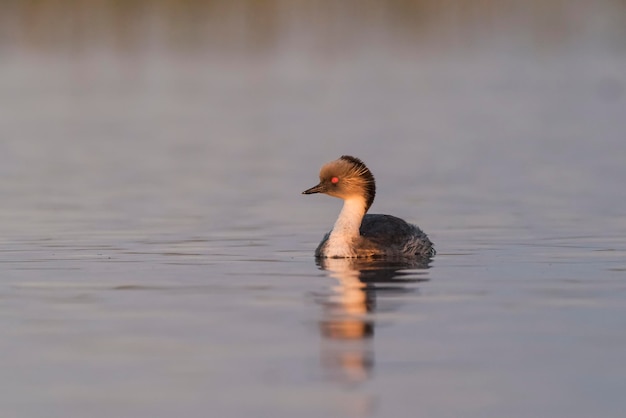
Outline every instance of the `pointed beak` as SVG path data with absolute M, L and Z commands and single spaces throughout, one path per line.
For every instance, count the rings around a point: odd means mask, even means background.
M 321 183 L 313 187 L 302 192 L 302 194 L 307 194 L 324 193 L 326 190 L 325 186 Z

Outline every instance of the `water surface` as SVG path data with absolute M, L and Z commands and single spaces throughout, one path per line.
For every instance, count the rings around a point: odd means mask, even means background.
M 623 2 L 548 2 L 547 9 L 469 9 L 421 6 L 403 11 L 396 1 L 355 15 L 350 8 L 326 11 L 279 4 L 249 13 L 249 2 L 232 2 L 235 8 L 195 9 L 175 14 L 170 9 L 107 9 L 110 13 L 82 14 L 75 32 L 43 24 L 57 9 L 6 7 L 0 66 L 0 341 L 0 405 L 12 416 L 245 417 L 396 416 L 459 417 L 621 417 L 624 408 L 626 329 L 626 217 L 623 185 L 626 181 L 626 86 Z M 340 202 L 327 196 L 302 196 L 299 192 L 315 184 L 320 165 L 343 154 L 357 155 L 367 163 L 379 182 L 373 213 L 390 213 L 418 223 L 434 240 L 439 254 L 431 261 L 405 264 L 337 262 L 317 265 L 312 252 L 339 212 Z

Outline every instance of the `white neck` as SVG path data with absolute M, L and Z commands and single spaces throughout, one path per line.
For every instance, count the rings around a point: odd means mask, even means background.
M 361 235 L 359 230 L 365 211 L 366 203 L 362 197 L 352 197 L 344 200 L 344 205 L 335 223 L 328 240 L 327 256 L 334 257 L 348 257 L 355 256 L 352 247 L 353 240 Z

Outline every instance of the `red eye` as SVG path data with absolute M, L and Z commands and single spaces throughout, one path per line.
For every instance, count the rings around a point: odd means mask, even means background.
M 337 177 L 332 177 L 331 180 L 332 183 L 335 184 L 339 182 L 339 178 Z

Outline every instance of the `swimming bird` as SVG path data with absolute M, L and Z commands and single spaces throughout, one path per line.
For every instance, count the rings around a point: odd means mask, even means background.
M 352 156 L 344 155 L 337 159 L 326 164 L 321 168 L 319 176 L 320 180 L 319 184 L 301 193 L 306 194 L 323 193 L 344 200 L 343 207 L 331 231 L 325 235 L 315 252 L 315 257 L 322 258 L 427 257 L 435 256 L 435 250 L 433 244 L 425 233 L 418 227 L 394 216 L 381 214 L 366 214 L 374 200 L 376 191 L 375 179 L 371 172 L 361 160 Z

